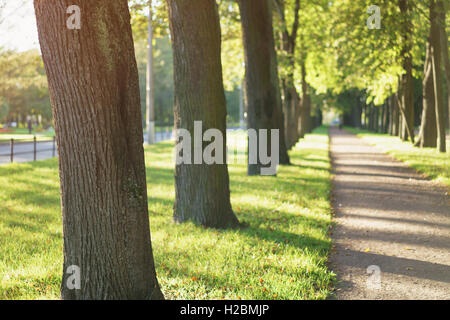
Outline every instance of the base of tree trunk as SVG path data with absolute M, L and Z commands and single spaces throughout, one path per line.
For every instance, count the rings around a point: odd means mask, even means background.
M 239 228 L 241 225 L 239 221 L 232 210 L 230 208 L 229 210 L 225 210 L 219 213 L 217 210 L 214 214 L 208 213 L 202 214 L 198 213 L 194 216 L 189 216 L 181 214 L 175 212 L 173 217 L 175 223 L 181 223 L 192 222 L 195 224 L 200 225 L 207 228 L 226 229 L 232 229 Z

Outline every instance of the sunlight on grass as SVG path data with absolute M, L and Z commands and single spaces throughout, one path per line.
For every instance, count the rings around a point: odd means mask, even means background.
M 441 183 L 450 186 L 450 141 L 447 139 L 447 153 L 441 153 L 435 148 L 423 148 L 423 149 L 415 147 L 409 142 L 404 142 L 398 137 L 391 136 L 387 134 L 381 134 L 363 130 L 359 130 L 352 128 L 345 128 L 349 131 L 358 135 L 370 144 L 374 145 L 381 149 L 382 151 L 392 155 L 397 159 L 406 163 L 420 172 L 424 174 L 433 180 Z
M 21 141 L 20 140 L 32 140 L 35 135 L 37 139 L 39 141 L 51 141 L 54 135 L 54 132 L 50 131 L 46 131 L 38 132 L 34 129 L 30 135 L 28 129 L 20 128 L 15 128 L 17 129 L 12 129 L 12 132 L 4 133 L 5 132 L 0 132 L 0 143 L 6 143 L 13 139 Z
M 233 207 L 240 221 L 248 222 L 249 228 L 234 230 L 218 230 L 199 227 L 191 223 L 175 224 L 172 219 L 174 195 L 173 158 L 172 151 L 173 143 L 165 142 L 145 148 L 146 157 L 150 220 L 154 253 L 159 282 L 167 299 L 324 299 L 328 295 L 335 276 L 326 266 L 328 252 L 331 246 L 328 230 L 331 224 L 331 218 L 329 201 L 330 183 L 327 128 L 320 128 L 313 134 L 308 135 L 290 153 L 293 166 L 280 166 L 277 177 L 246 177 L 246 164 L 230 164 L 231 199 Z M 58 299 L 62 270 L 62 231 L 59 196 L 57 159 L 53 159 L 31 163 L 0 166 L 0 299 Z M 246 136 L 241 132 L 236 132 L 228 141 L 238 141 L 238 157 L 245 157 L 245 146 Z

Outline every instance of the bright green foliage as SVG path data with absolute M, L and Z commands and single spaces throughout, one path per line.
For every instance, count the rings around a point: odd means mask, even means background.
M 6 99 L 2 97 L 0 97 L 0 122 L 2 118 L 3 119 L 8 115 L 10 108 L 6 101 Z
M 385 0 L 375 3 L 369 0 L 336 0 L 330 1 L 325 5 L 312 7 L 313 11 L 308 16 L 310 22 L 304 32 L 314 41 L 314 45 L 308 46 L 308 55 L 307 60 L 308 74 L 307 81 L 320 93 L 331 92 L 335 94 L 353 88 L 366 91 L 369 104 L 372 100 L 377 105 L 382 104 L 387 97 L 398 90 L 398 79 L 403 72 L 401 50 L 402 46 L 401 23 L 407 18 L 413 23 L 412 46 L 413 64 L 418 67 L 412 71 L 414 76 L 419 77 L 423 69 L 424 51 L 427 31 L 429 24 L 426 20 L 426 6 L 421 2 L 414 2 L 411 16 L 407 17 L 402 16 L 398 7 L 398 2 Z M 371 14 L 366 11 L 373 4 L 379 5 L 381 12 L 381 29 L 368 29 L 367 20 Z
M 327 297 L 335 276 L 326 266 L 327 258 L 331 243 L 328 232 L 331 225 L 330 197 L 330 180 L 327 129 L 321 128 L 313 134 L 308 135 L 291 152 L 290 156 L 294 165 L 280 167 L 277 177 L 247 177 L 245 164 L 230 164 L 231 202 L 239 220 L 248 224 L 247 228 L 236 230 L 219 230 L 202 228 L 190 223 L 176 224 L 172 221 L 174 194 L 172 157 L 173 144 L 168 142 L 146 147 L 146 157 L 151 233 L 158 278 L 167 299 L 323 299 Z M 62 270 L 62 227 L 61 222 L 57 160 L 53 159 L 31 163 L 0 166 L 0 184 L 8 187 L 0 189 L 0 299 L 55 299 L 59 297 L 59 289 Z M 229 144 L 237 140 L 239 157 L 245 157 L 245 133 L 238 133 L 229 136 Z
M 146 39 L 147 37 L 148 20 L 149 6 L 149 0 L 128 0 L 129 4 L 131 16 L 131 22 L 135 39 Z M 152 0 L 152 24 L 154 36 L 155 38 L 164 37 L 169 34 L 168 26 L 169 28 L 167 5 L 165 0 Z
M 221 22 L 223 79 L 227 103 L 227 122 L 229 126 L 236 126 L 239 122 L 240 86 L 244 75 L 244 64 L 242 37 L 238 5 L 235 1 L 220 0 L 218 6 Z M 155 116 L 157 124 L 166 125 L 173 123 L 173 108 L 174 98 L 172 49 L 170 41 L 166 2 L 161 0 L 152 0 L 153 25 L 154 69 Z M 135 43 L 136 58 L 138 63 L 142 113 L 145 120 L 146 94 L 147 35 L 148 19 L 148 0 L 129 0 L 131 12 L 133 32 Z
M 40 115 L 47 121 L 51 121 L 51 109 L 44 67 L 37 49 L 25 52 L 18 53 L 11 51 L 6 51 L 0 52 L 0 108 L 4 111 L 0 111 L 0 122 L 5 120 L 5 105 L 8 105 L 8 115 L 19 115 L 23 116 L 30 115 Z
M 170 39 L 166 36 L 154 39 L 154 86 L 154 93 L 155 117 L 157 125 L 168 125 L 173 123 L 173 110 L 174 96 L 173 73 L 173 60 Z M 141 106 L 144 123 L 145 121 L 146 95 L 147 49 L 147 41 L 144 39 L 139 39 L 135 41 L 135 51 L 139 75 Z
M 232 91 L 241 85 L 244 78 L 244 51 L 242 39 L 242 34 L 239 10 L 237 2 L 228 0 L 222 0 L 218 2 L 219 4 L 219 9 L 222 37 L 222 53 L 223 79 L 225 90 Z

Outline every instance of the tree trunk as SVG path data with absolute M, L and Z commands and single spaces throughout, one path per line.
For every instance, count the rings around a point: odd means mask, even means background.
M 368 105 L 369 112 L 368 110 L 369 116 L 369 129 L 370 131 L 374 131 L 375 126 L 374 125 L 374 108 L 372 104 Z
M 400 83 L 401 93 L 400 104 L 402 119 L 401 138 L 405 141 L 409 139 L 414 143 L 414 118 L 413 89 L 412 66 L 413 68 L 411 51 L 412 49 L 412 39 L 411 41 L 412 28 L 410 14 L 410 0 L 399 0 L 399 6 L 401 14 L 402 24 L 402 35 L 403 41 L 401 53 L 403 60 L 403 68 L 405 73 L 401 76 Z
M 377 113 L 377 109 L 379 109 L 372 104 L 371 107 L 371 125 L 372 131 L 376 132 L 377 130 L 376 123 Z
M 379 107 L 375 107 L 374 110 L 375 108 L 375 116 L 374 118 L 375 122 L 374 126 L 375 132 L 379 132 Z
M 392 100 L 393 106 L 393 128 L 392 132 L 393 136 L 399 136 L 400 129 L 399 127 L 400 119 L 400 115 L 398 101 L 399 101 L 398 97 L 398 93 L 395 93 Z
M 297 91 L 295 91 L 296 104 L 295 111 L 295 125 L 297 141 L 302 138 L 303 138 L 302 133 L 301 123 L 302 117 L 302 110 L 303 100 L 299 95 Z
M 245 81 L 248 111 L 248 129 L 255 129 L 257 132 L 261 129 L 279 129 L 279 158 L 281 164 L 290 164 L 284 133 L 284 123 L 283 119 L 281 95 L 279 84 L 277 61 L 273 34 L 272 19 L 270 8 L 269 0 L 246 0 L 239 3 L 242 24 L 246 74 Z M 258 155 L 258 164 L 248 164 L 248 175 L 259 175 L 261 172 L 261 168 L 266 166 L 260 163 Z M 267 150 L 270 150 L 270 139 L 267 139 Z
M 144 161 L 142 119 L 139 93 L 138 72 L 135 58 L 127 0 L 111 1 L 80 2 L 83 26 L 78 31 L 66 28 L 66 9 L 73 3 L 67 0 L 55 1 L 44 1 L 34 0 L 40 44 L 49 84 L 58 147 L 62 205 L 64 241 L 64 265 L 61 292 L 62 299 L 159 299 L 163 298 L 156 279 L 149 228 L 146 177 Z M 72 265 L 80 268 L 80 290 L 71 279 Z M 76 287 L 71 291 L 69 282 Z
M 419 140 L 415 144 L 421 147 L 436 147 L 437 137 L 435 108 L 434 103 L 434 92 L 432 74 L 432 69 L 430 51 L 430 46 L 428 42 L 427 47 L 427 55 L 424 66 L 423 93 L 423 106 L 421 124 L 419 136 Z
M 436 24 L 434 5 L 433 6 L 434 0 L 430 2 L 430 14 L 431 20 L 430 34 L 427 42 L 426 51 L 426 57 L 424 67 L 423 90 L 423 106 L 421 124 L 419 136 L 419 140 L 415 144 L 421 147 L 437 147 L 437 129 L 436 122 L 437 124 L 434 87 L 433 74 L 433 52 L 433 48 L 436 44 L 436 40 L 440 41 L 439 37 L 436 39 Z
M 300 137 L 303 138 L 305 134 L 309 132 L 311 120 L 311 101 L 309 93 L 309 86 L 306 81 L 306 69 L 304 61 L 305 56 L 301 64 L 302 84 L 302 93 L 301 116 L 301 128 Z
M 297 109 L 301 107 L 297 91 L 294 84 L 295 54 L 297 35 L 299 24 L 299 20 L 300 0 L 295 0 L 295 3 L 292 29 L 290 34 L 289 32 L 285 15 L 285 2 L 282 0 L 273 1 L 280 16 L 282 32 L 281 30 L 280 48 L 286 58 L 286 64 L 287 74 L 283 75 L 281 80 L 283 93 L 283 107 L 285 131 L 286 140 L 286 144 L 289 150 L 299 139 L 297 117 L 298 113 Z
M 246 127 L 245 121 L 244 117 L 244 114 L 245 98 L 244 99 L 245 94 L 244 90 L 245 84 L 245 80 L 243 80 L 239 87 L 239 125 L 241 129 L 247 128 Z
M 387 101 L 388 105 L 389 122 L 388 125 L 388 133 L 391 135 L 393 135 L 393 104 L 392 99 L 393 101 L 393 96 L 390 96 Z
M 174 0 L 168 0 L 169 18 L 174 60 L 174 75 L 175 95 L 174 118 L 178 141 L 179 129 L 186 129 L 192 137 L 190 147 L 194 154 L 200 147 L 202 155 L 205 145 L 196 146 L 195 140 L 201 138 L 196 136 L 194 129 L 194 121 L 202 121 L 201 137 L 207 129 L 216 129 L 220 131 L 224 139 L 222 153 L 226 155 L 226 104 L 222 78 L 221 53 L 221 42 L 219 18 L 216 4 L 214 0 L 198 0 L 194 1 Z M 221 228 L 238 226 L 238 220 L 231 209 L 228 168 L 226 162 L 207 164 L 201 160 L 198 164 L 181 163 L 176 165 L 175 176 L 175 190 L 176 198 L 174 208 L 174 221 L 179 222 L 192 221 L 197 224 L 209 227 Z
M 443 1 L 438 2 L 439 9 L 438 11 L 440 15 L 440 19 L 443 23 L 439 23 L 440 31 L 441 46 L 442 54 L 442 59 L 444 67 L 446 79 L 447 87 L 447 98 L 448 104 L 447 102 L 448 112 L 448 127 L 450 127 L 450 64 L 448 46 L 448 41 L 445 26 L 446 17 L 446 13 L 443 7 Z
M 363 104 L 364 114 L 364 129 L 369 130 L 368 117 L 368 106 L 365 100 Z
M 437 133 L 438 137 L 438 148 L 440 152 L 446 152 L 446 122 L 443 101 L 442 102 L 441 65 L 441 41 L 440 37 L 441 31 L 441 25 L 444 26 L 446 21 L 440 21 L 441 15 L 438 13 L 440 8 L 441 10 L 445 9 L 441 0 L 431 1 L 430 10 L 431 29 L 432 49 L 433 83 L 436 118 Z
M 389 132 L 390 114 L 389 106 L 389 102 L 390 101 L 386 100 L 384 106 L 385 111 L 383 121 L 384 125 L 384 129 L 383 133 L 387 134 Z
M 361 117 L 362 113 L 360 97 L 358 95 L 356 98 L 355 105 L 352 109 L 352 126 L 356 128 L 361 128 Z

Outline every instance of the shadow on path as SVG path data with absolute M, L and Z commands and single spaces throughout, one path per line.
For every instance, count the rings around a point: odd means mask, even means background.
M 354 135 L 336 128 L 330 128 L 330 153 L 332 160 L 334 174 L 333 185 L 333 203 L 336 225 L 333 230 L 332 236 L 335 244 L 330 257 L 330 267 L 337 273 L 338 283 L 334 298 L 341 299 L 450 299 L 450 197 L 446 188 L 429 181 L 409 167 L 367 144 Z M 381 271 L 373 273 L 374 269 Z

